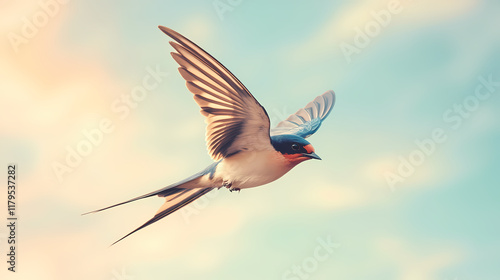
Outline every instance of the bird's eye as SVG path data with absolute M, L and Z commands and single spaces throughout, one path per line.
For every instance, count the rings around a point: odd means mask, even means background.
M 294 151 L 298 151 L 299 149 L 299 145 L 295 143 L 291 145 L 291 147 Z

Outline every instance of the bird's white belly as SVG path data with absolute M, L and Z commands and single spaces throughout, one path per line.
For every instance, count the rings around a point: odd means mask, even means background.
M 232 184 L 232 188 L 241 189 L 255 187 L 269 183 L 279 178 L 289 171 L 292 167 L 282 155 L 275 151 L 253 151 L 249 152 L 241 152 L 228 158 L 225 158 L 217 167 L 215 176 L 223 180 L 223 182 Z

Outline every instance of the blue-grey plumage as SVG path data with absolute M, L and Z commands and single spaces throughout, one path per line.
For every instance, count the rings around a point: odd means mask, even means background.
M 334 92 L 330 90 L 317 97 L 303 108 L 299 110 L 294 114 L 290 115 L 286 120 L 280 122 L 275 128 L 271 129 L 271 135 L 292 134 L 305 138 L 309 137 L 317 131 L 321 125 L 322 121 L 328 116 L 335 103 L 335 96 Z
M 85 214 L 94 213 L 137 200 L 153 196 L 165 197 L 165 202 L 153 217 L 145 223 L 112 244 L 115 244 L 135 232 L 169 215 L 216 188 L 226 187 L 232 191 L 255 187 L 267 184 L 278 179 L 298 164 L 310 159 L 320 159 L 311 144 L 305 139 L 317 131 L 334 106 L 335 98 L 333 91 L 328 91 L 318 97 L 280 123 L 274 128 L 270 130 L 270 121 L 266 111 L 240 81 L 218 61 L 194 43 L 178 33 L 166 27 L 159 26 L 160 30 L 176 41 L 170 43 L 176 51 L 170 54 L 179 65 L 179 72 L 186 82 L 186 86 L 193 94 L 207 123 L 206 138 L 208 151 L 215 162 L 202 171 L 179 182 L 129 200 Z

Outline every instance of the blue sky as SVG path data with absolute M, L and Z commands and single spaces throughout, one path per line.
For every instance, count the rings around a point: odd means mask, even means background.
M 11 40 L 13 32 L 22 37 L 23 17 L 33 22 L 36 15 L 46 11 L 40 3 L 6 1 L 0 26 L 5 39 L 0 46 L 2 82 L 0 86 L 1 138 L 2 166 L 15 162 L 19 167 L 19 267 L 18 274 L 6 273 L 7 279 L 141 279 L 355 279 L 449 280 L 496 279 L 500 273 L 495 262 L 500 256 L 498 215 L 500 139 L 500 87 L 494 84 L 500 80 L 499 4 L 494 1 L 459 0 L 450 4 L 431 1 L 317 1 L 313 3 L 282 1 L 195 1 L 177 1 L 71 1 L 58 7 L 33 37 L 16 47 Z M 197 172 L 211 163 L 204 144 L 205 124 L 169 53 L 173 50 L 156 25 L 166 25 L 194 41 L 220 61 L 240 79 L 266 109 L 274 125 L 329 89 L 336 91 L 337 101 L 334 109 L 317 134 L 309 138 L 323 160 L 303 163 L 279 180 L 265 186 L 236 193 L 220 190 L 217 194 L 171 216 L 108 249 L 108 245 L 150 217 L 163 202 L 154 198 L 82 218 L 82 213 L 155 190 Z M 169 73 L 122 119 L 111 107 L 140 84 L 150 68 Z M 109 120 L 113 127 L 70 171 L 61 175 L 54 171 L 54 163 L 67 164 L 68 149 L 75 149 L 85 141 L 85 131 L 95 131 L 103 120 Z M 365 30 L 378 27 L 364 47 L 356 44 L 357 30 Z M 426 155 L 416 143 L 433 141 L 433 151 Z M 401 173 L 403 162 L 413 157 L 412 172 Z M 356 48 L 358 52 L 347 57 L 341 47 L 344 43 Z M 374 21 L 374 14 L 390 16 L 384 27 Z M 447 138 L 439 143 L 432 139 L 436 128 Z M 320 245 L 329 239 L 337 245 L 330 251 Z M 387 181 L 388 174 L 399 176 L 400 181 L 392 185 Z M 0 247 L 5 248 L 6 230 L 0 230 Z M 230 7 L 226 12 L 217 11 L 213 3 Z M 399 5 L 398 13 L 389 12 L 391 5 Z M 482 80 L 492 80 L 490 88 Z M 2 279 L 7 268 L 0 268 Z

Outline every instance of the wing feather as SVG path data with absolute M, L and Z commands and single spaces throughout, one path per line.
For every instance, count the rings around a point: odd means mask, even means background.
M 276 127 L 271 130 L 271 135 L 290 134 L 294 134 L 304 138 L 306 138 L 315 133 L 320 127 L 322 122 L 329 114 L 335 103 L 335 95 L 333 91 L 328 91 L 317 97 L 303 108 L 298 110 L 295 114 L 290 115 L 286 120 L 280 122 Z
M 176 51 L 170 54 L 179 65 L 179 72 L 186 82 L 187 87 L 194 95 L 194 99 L 200 107 L 207 123 L 206 137 L 208 151 L 215 161 L 237 153 L 242 150 L 260 150 L 273 149 L 269 136 L 270 127 L 269 118 L 265 110 L 239 80 L 225 67 L 213 57 L 198 46 L 180 34 L 166 27 L 158 26 L 161 30 L 176 42 L 169 42 Z

